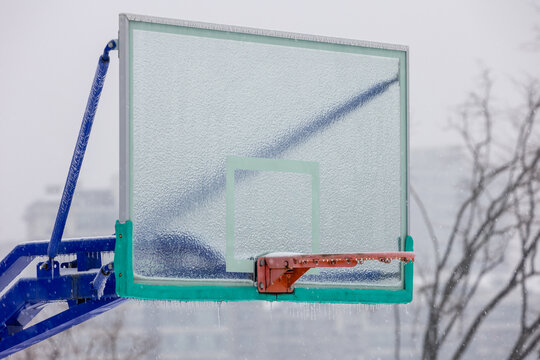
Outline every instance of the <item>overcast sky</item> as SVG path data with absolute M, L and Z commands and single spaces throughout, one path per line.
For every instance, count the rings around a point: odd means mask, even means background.
M 526 49 L 538 33 L 540 14 L 538 1 L 464 1 L 448 1 L 444 3 L 432 1 L 267 1 L 175 1 L 4 1 L 0 2 L 0 73 L 0 241 L 23 239 L 25 230 L 22 218 L 26 205 L 42 196 L 47 185 L 64 183 L 98 57 L 108 40 L 117 37 L 119 13 L 124 12 L 338 37 L 406 45 L 410 47 L 411 148 L 456 143 L 456 138 L 444 128 L 453 109 L 475 85 L 481 68 L 493 69 L 499 101 L 511 103 L 515 98 L 513 84 L 531 76 L 540 77 L 540 52 Z M 80 179 L 85 186 L 94 188 L 109 186 L 118 167 L 118 61 L 114 54 L 95 121 Z

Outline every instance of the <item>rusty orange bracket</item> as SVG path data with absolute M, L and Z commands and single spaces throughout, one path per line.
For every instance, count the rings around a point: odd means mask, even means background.
M 332 267 L 353 267 L 361 264 L 365 261 L 374 260 L 389 264 L 393 260 L 398 260 L 406 263 L 414 261 L 415 256 L 414 252 L 367 252 L 365 253 L 335 254 L 320 254 L 302 255 L 272 256 L 271 254 L 259 257 L 256 261 L 257 275 L 257 288 L 260 293 L 292 293 L 294 290 L 294 283 L 311 268 Z

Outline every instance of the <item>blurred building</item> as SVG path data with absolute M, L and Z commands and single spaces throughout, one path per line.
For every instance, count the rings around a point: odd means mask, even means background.
M 114 191 L 110 189 L 89 189 L 79 186 L 75 192 L 67 221 L 63 237 L 66 238 L 88 236 L 109 235 L 114 233 L 114 226 L 118 213 Z M 63 188 L 60 186 L 48 186 L 43 196 L 32 203 L 27 208 L 24 217 L 26 223 L 28 240 L 45 240 L 50 238 L 56 217 Z

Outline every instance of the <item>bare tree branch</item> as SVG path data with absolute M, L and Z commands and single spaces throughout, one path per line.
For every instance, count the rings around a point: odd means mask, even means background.
M 540 203 L 540 132 L 535 127 L 540 106 L 540 86 L 536 80 L 525 87 L 525 111 L 506 113 L 493 111 L 492 82 L 488 72 L 483 72 L 481 92 L 474 92 L 459 110 L 459 121 L 453 121 L 452 126 L 461 135 L 470 158 L 470 169 L 467 193 L 458 209 L 445 245 L 437 236 L 428 212 L 418 193 L 413 189 L 410 193 L 417 204 L 431 241 L 436 265 L 433 273 L 425 281 L 421 291 L 428 303 L 427 325 L 424 334 L 423 359 L 436 359 L 441 349 L 450 337 L 458 336 L 454 330 L 458 320 L 465 328 L 459 345 L 454 351 L 452 358 L 461 359 L 486 318 L 511 294 L 520 289 L 519 333 L 509 358 L 522 358 L 523 354 L 535 351 L 535 346 L 530 339 L 537 339 L 540 325 L 531 320 L 530 281 L 537 275 L 535 266 L 540 235 L 540 223 L 535 219 L 536 205 Z M 490 275 L 504 261 L 512 262 L 509 280 L 499 283 L 499 288 L 489 297 L 475 297 L 486 276 Z M 514 134 L 496 128 L 502 115 L 509 116 L 515 130 Z M 472 316 L 463 314 L 470 313 L 473 302 L 477 305 L 479 301 L 484 301 L 479 311 Z M 514 255 L 506 257 L 509 247 Z

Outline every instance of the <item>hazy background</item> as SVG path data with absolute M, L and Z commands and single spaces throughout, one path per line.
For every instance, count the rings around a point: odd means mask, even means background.
M 4 255 L 16 243 L 36 237 L 48 238 L 48 231 L 32 232 L 23 219 L 30 209 L 47 224 L 38 224 L 41 230 L 52 224 L 60 194 L 46 194 L 47 186 L 63 187 L 98 58 L 107 42 L 117 37 L 119 13 L 123 12 L 372 41 L 408 45 L 410 52 L 410 121 L 411 179 L 416 187 L 427 194 L 424 199 L 438 227 L 444 229 L 439 220 L 451 219 L 457 185 L 463 172 L 463 160 L 454 146 L 460 142 L 455 133 L 447 128 L 447 120 L 471 90 L 479 88 L 479 76 L 483 69 L 491 69 L 495 83 L 495 103 L 504 110 L 519 104 L 517 87 L 531 77 L 540 77 L 540 50 L 532 45 L 540 36 L 540 1 L 454 1 L 442 3 L 429 1 L 329 1 L 325 2 L 303 1 L 100 1 L 86 2 L 64 1 L 0 1 L 0 212 L 0 254 Z M 192 350 L 194 358 L 203 358 L 202 351 L 209 349 L 209 358 L 253 358 L 255 353 L 278 357 L 311 358 L 313 354 L 328 359 L 336 347 L 359 358 L 391 358 L 395 315 L 391 306 L 333 305 L 250 302 L 218 304 L 133 302 L 74 329 L 76 343 L 92 331 L 100 332 L 116 322 L 125 321 L 123 334 L 134 343 L 147 344 L 148 338 L 139 341 L 138 335 L 162 341 L 149 357 L 175 358 Z M 105 234 L 114 232 L 115 209 L 112 189 L 116 186 L 118 169 L 118 54 L 114 52 L 82 169 L 71 218 L 87 219 L 86 210 L 106 216 L 105 222 L 96 220 L 89 224 L 105 224 L 104 229 L 90 229 Z M 499 311 L 469 356 L 488 357 L 514 340 L 508 334 L 515 332 L 516 306 L 512 303 Z M 403 340 L 402 358 L 418 358 L 421 340 L 419 330 L 410 319 L 427 307 L 418 296 L 411 304 L 401 306 Z M 411 230 L 418 256 L 428 249 L 427 235 L 415 205 L 411 209 Z M 86 228 L 74 226 L 74 233 L 88 233 Z M 426 262 L 420 256 L 414 274 Z M 63 349 L 66 341 L 63 336 L 59 341 Z M 415 279 L 416 290 L 421 284 Z
M 539 52 L 531 51 L 531 44 L 538 31 L 539 1 L 453 1 L 444 3 L 428 1 L 335 1 L 331 2 L 293 1 L 254 2 L 247 1 L 100 1 L 86 2 L 64 1 L 0 1 L 0 134 L 0 242 L 25 240 L 25 228 L 22 219 L 25 207 L 43 194 L 46 186 L 64 183 L 98 57 L 108 40 L 117 37 L 118 13 L 125 12 L 304 33 L 407 45 L 410 49 L 410 78 L 411 148 L 453 144 L 457 141 L 454 134 L 447 131 L 446 122 L 451 110 L 473 88 L 480 70 L 485 67 L 493 70 L 499 100 L 505 101 L 516 92 L 506 93 L 504 89 L 531 75 L 540 75 Z M 118 169 L 118 63 L 116 53 L 111 63 L 79 181 L 87 188 L 111 187 Z

